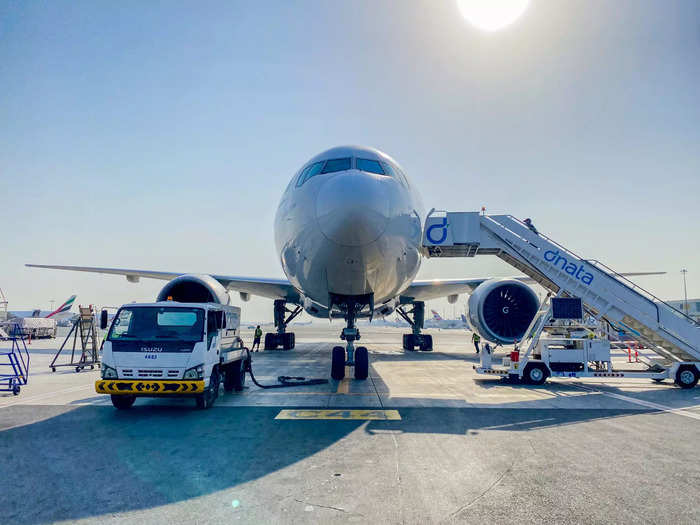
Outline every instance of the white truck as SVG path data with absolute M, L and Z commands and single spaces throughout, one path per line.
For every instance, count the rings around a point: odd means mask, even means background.
M 96 392 L 111 395 L 112 404 L 118 409 L 129 409 L 137 397 L 161 397 L 186 396 L 195 398 L 197 407 L 204 409 L 210 407 L 216 399 L 222 382 L 226 391 L 239 391 L 243 389 L 247 367 L 248 354 L 239 335 L 241 308 L 217 303 L 176 302 L 169 300 L 149 303 L 123 305 L 114 317 L 102 349 L 101 379 L 95 382 Z M 101 326 L 103 330 L 107 327 L 107 311 L 102 311 Z

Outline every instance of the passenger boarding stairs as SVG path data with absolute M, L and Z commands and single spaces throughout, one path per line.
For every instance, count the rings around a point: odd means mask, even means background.
M 596 260 L 584 259 L 542 234 L 534 231 L 524 223 L 510 215 L 487 215 L 476 212 L 431 212 L 426 220 L 423 238 L 424 254 L 429 257 L 470 257 L 483 254 L 495 255 L 527 275 L 553 293 L 581 298 L 587 309 L 599 319 L 604 319 L 626 328 L 633 337 L 670 362 L 700 362 L 700 325 L 691 318 Z

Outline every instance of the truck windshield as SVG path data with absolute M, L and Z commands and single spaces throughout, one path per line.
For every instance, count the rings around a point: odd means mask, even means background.
M 125 307 L 120 309 L 114 320 L 107 338 L 110 341 L 125 341 L 136 340 L 140 341 L 171 340 L 194 342 L 202 339 L 204 324 L 204 311 L 199 308 L 145 307 Z

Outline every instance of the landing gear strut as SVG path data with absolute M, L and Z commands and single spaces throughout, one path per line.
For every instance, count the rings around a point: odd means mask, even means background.
M 354 375 L 355 379 L 364 380 L 368 378 L 369 364 L 369 360 L 367 348 L 363 346 L 354 347 L 354 342 L 360 339 L 360 333 L 355 324 L 356 315 L 361 306 L 354 303 L 349 303 L 347 309 L 347 314 L 346 318 L 347 326 L 342 331 L 340 335 L 341 340 L 346 340 L 346 348 L 344 349 L 340 346 L 334 347 L 332 353 L 331 377 L 336 380 L 342 380 L 345 376 L 345 365 L 354 366 Z
M 414 351 L 416 346 L 422 351 L 433 351 L 433 343 L 431 335 L 421 334 L 421 331 L 424 325 L 425 309 L 425 303 L 421 301 L 412 302 L 413 308 L 407 312 L 403 306 L 396 307 L 396 311 L 403 319 L 407 321 L 412 328 L 412 334 L 403 334 L 403 350 Z
M 295 334 L 292 332 L 286 332 L 287 325 L 296 317 L 300 314 L 303 308 L 297 305 L 293 310 L 287 309 L 285 300 L 274 300 L 274 323 L 278 333 L 269 333 L 265 334 L 264 350 L 274 350 L 281 346 L 285 350 L 289 350 L 295 348 Z M 285 314 L 289 314 L 288 318 Z

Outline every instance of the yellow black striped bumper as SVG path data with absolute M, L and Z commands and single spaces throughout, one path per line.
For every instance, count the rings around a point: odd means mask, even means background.
M 95 381 L 95 389 L 97 393 L 106 394 L 126 394 L 149 395 L 190 394 L 204 393 L 205 387 L 204 381 L 158 381 L 136 380 L 115 380 L 106 379 Z

